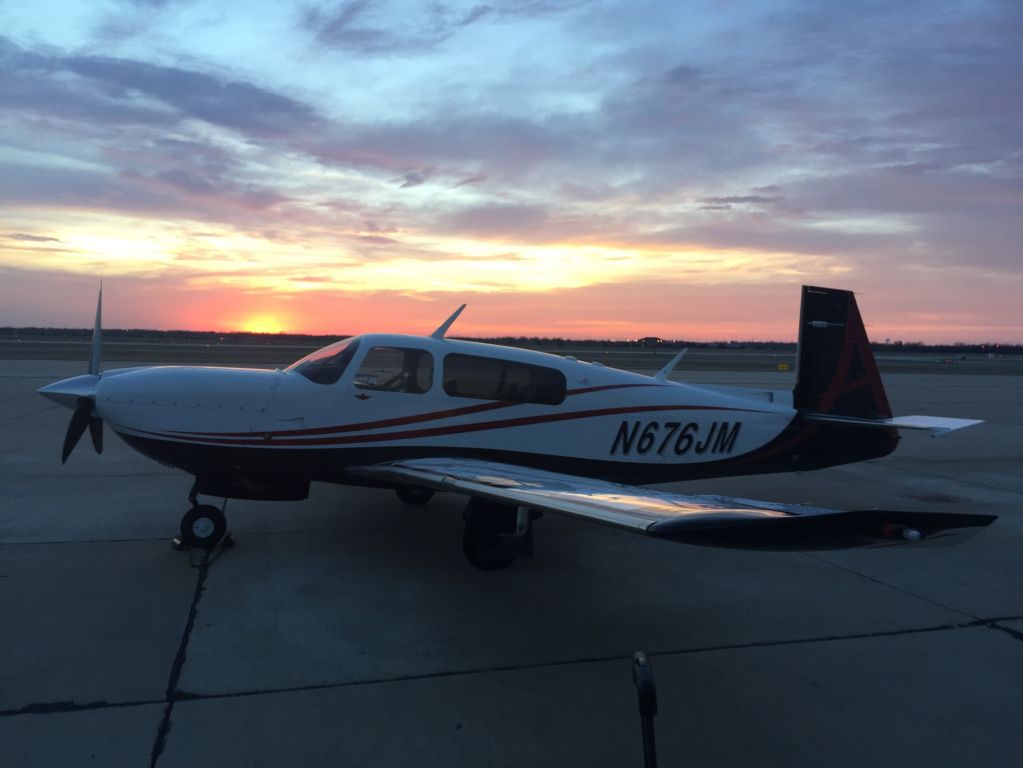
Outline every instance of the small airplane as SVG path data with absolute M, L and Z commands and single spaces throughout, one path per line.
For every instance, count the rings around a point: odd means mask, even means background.
M 333 343 L 280 370 L 178 366 L 142 367 L 100 371 L 102 286 L 99 293 L 88 373 L 40 388 L 40 394 L 74 410 L 61 453 L 64 463 L 86 430 L 101 453 L 104 423 L 141 454 L 195 476 L 176 543 L 212 549 L 224 539 L 227 525 L 223 507 L 199 503 L 199 494 L 226 499 L 298 500 L 307 498 L 311 481 L 393 488 L 406 504 L 425 504 L 437 490 L 467 495 L 462 551 L 480 569 L 497 569 L 533 552 L 533 522 L 548 511 L 682 543 L 750 549 L 801 550 L 949 541 L 991 524 L 995 516 L 868 509 L 845 511 L 721 496 L 695 496 L 637 487 L 698 478 L 810 470 L 885 456 L 896 448 L 900 429 L 922 429 L 938 434 L 980 423 L 975 420 L 917 416 L 894 418 L 852 292 L 804 285 L 802 289 L 795 389 L 790 392 L 678 383 L 668 378 L 685 350 L 653 377 L 546 353 L 445 338 L 464 304 L 430 335 L 364 334 Z

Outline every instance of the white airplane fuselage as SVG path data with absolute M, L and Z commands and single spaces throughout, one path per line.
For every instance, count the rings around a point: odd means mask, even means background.
M 681 384 L 550 354 L 470 342 L 404 335 L 376 334 L 357 337 L 358 349 L 337 381 L 319 384 L 297 371 L 171 366 L 110 370 L 96 382 L 95 410 L 105 423 L 133 446 L 159 460 L 201 475 L 277 474 L 283 479 L 308 474 L 311 480 L 346 482 L 342 467 L 390 458 L 453 454 L 497 458 L 514 455 L 520 463 L 549 468 L 592 467 L 588 474 L 625 479 L 665 481 L 718 474 L 714 467 L 733 464 L 776 441 L 795 419 L 791 393 Z M 449 395 L 447 358 L 451 354 L 519 363 L 559 372 L 565 379 L 564 397 L 558 404 Z M 415 392 L 365 388 L 355 379 L 371 349 L 420 350 L 432 358 L 432 373 Z M 273 454 L 276 470 L 265 460 Z

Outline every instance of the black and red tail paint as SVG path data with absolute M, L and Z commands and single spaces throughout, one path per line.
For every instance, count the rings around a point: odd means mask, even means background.
M 854 295 L 849 291 L 809 286 L 803 286 L 798 341 L 796 382 L 793 394 L 793 405 L 799 414 L 794 422 L 798 435 L 799 451 L 793 451 L 793 469 L 812 469 L 885 456 L 895 449 L 899 441 L 898 430 L 877 425 L 879 421 L 892 418 L 891 409 Z M 862 419 L 861 423 L 823 423 L 814 416 L 846 417 L 852 422 Z M 841 439 L 834 433 L 840 430 L 843 434 Z
M 796 383 L 793 398 L 794 407 L 804 413 L 815 413 L 871 419 L 887 419 L 893 416 L 853 293 L 849 291 L 804 286 L 802 290 Z

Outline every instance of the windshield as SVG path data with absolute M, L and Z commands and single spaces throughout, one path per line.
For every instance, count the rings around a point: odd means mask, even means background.
M 357 350 L 359 340 L 357 336 L 327 346 L 302 358 L 284 370 L 299 373 L 315 383 L 324 384 L 332 384 L 338 381 Z

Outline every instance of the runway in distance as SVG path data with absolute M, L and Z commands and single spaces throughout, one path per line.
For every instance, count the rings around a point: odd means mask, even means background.
M 469 562 L 482 569 L 499 568 L 532 553 L 534 521 L 549 511 L 683 543 L 751 549 L 802 550 L 952 541 L 991 523 L 994 516 L 870 509 L 845 511 L 720 496 L 686 495 L 638 486 L 700 478 L 809 470 L 881 457 L 896 449 L 900 429 L 924 429 L 938 435 L 980 422 L 927 416 L 893 417 L 853 293 L 804 285 L 801 299 L 795 388 L 792 392 L 679 383 L 668 378 L 683 352 L 653 377 L 572 358 L 445 337 L 465 304 L 430 335 L 366 334 L 337 341 L 281 370 L 175 366 L 142 367 L 100 371 L 102 288 L 99 297 L 88 373 L 40 388 L 40 394 L 74 410 L 61 453 L 65 462 L 86 430 L 101 453 L 104 422 L 134 449 L 155 460 L 181 469 L 195 477 L 180 528 L 180 543 L 212 549 L 228 530 L 223 507 L 199 503 L 199 495 L 228 499 L 300 500 L 307 497 L 311 481 L 392 488 L 408 504 L 425 504 L 436 490 L 467 495 L 463 550 Z

